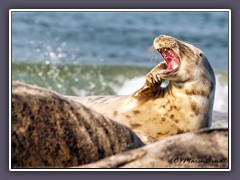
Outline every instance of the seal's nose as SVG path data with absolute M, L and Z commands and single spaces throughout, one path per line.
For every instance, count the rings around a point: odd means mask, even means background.
M 159 36 L 155 38 L 153 42 L 153 47 L 154 45 L 155 49 L 157 49 L 161 46 L 160 43 L 161 45 L 161 40 L 164 39 L 165 35 L 159 35 Z
M 162 48 L 164 46 L 169 45 L 169 43 L 170 43 L 175 39 L 170 36 L 164 35 L 160 35 L 154 39 L 153 44 L 154 48 L 157 49 Z
M 163 39 L 172 39 L 172 37 L 167 35 L 160 35 L 156 38 Z

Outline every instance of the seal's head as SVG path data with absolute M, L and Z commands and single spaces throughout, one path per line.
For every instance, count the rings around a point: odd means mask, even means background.
M 161 35 L 154 39 L 153 45 L 156 50 L 161 54 L 165 61 L 161 66 L 163 67 L 158 73 L 162 79 L 166 79 L 177 82 L 186 82 L 190 80 L 194 80 L 199 79 L 200 76 L 206 76 L 210 81 L 215 82 L 215 77 L 211 66 L 206 57 L 201 50 L 194 46 L 185 42 L 180 41 L 172 37 L 164 35 Z
M 186 119 L 195 117 L 194 121 L 200 123 L 197 125 L 193 125 L 196 127 L 206 127 L 207 121 L 210 126 L 211 122 L 210 119 L 212 112 L 214 99 L 215 89 L 215 76 L 212 68 L 209 62 L 204 54 L 201 50 L 194 46 L 188 43 L 181 41 L 169 36 L 161 35 L 154 39 L 153 45 L 156 50 L 161 54 L 165 61 L 160 63 L 150 74 L 147 78 L 148 80 L 155 76 L 155 80 L 157 77 L 158 79 L 152 82 L 158 82 L 160 78 L 169 80 L 169 84 L 166 89 L 162 90 L 162 97 L 166 98 L 169 95 L 177 97 L 182 101 L 186 101 L 186 106 L 189 106 L 189 110 L 195 113 L 195 115 L 191 117 L 186 117 Z M 200 112 L 204 112 L 204 113 L 200 115 Z

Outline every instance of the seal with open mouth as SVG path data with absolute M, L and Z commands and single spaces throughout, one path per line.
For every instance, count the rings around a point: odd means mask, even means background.
M 143 87 L 138 90 L 130 96 L 102 96 L 80 97 L 70 97 L 76 100 L 100 113 L 128 126 L 141 137 L 148 137 L 141 140 L 146 143 L 150 143 L 180 133 L 191 131 L 210 126 L 211 122 L 214 99 L 215 87 L 215 76 L 212 68 L 206 57 L 201 50 L 188 43 L 181 41 L 169 36 L 164 35 L 160 35 L 153 41 L 153 46 L 162 56 L 165 61 L 160 63 L 149 72 L 146 77 L 146 82 Z M 162 79 L 167 79 L 170 83 L 165 87 L 161 87 Z

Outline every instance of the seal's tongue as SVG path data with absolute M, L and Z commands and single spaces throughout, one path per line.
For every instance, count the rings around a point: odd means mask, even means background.
M 158 50 L 161 54 L 166 62 L 168 66 L 166 68 L 163 72 L 164 73 L 168 73 L 178 68 L 180 64 L 179 58 L 178 57 L 174 52 L 172 49 L 166 48 L 162 48 L 164 49 L 160 49 Z

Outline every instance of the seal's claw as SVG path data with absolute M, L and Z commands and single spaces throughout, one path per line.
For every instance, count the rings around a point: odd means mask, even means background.
M 159 74 L 158 73 L 155 77 L 155 78 L 157 81 L 157 83 L 161 85 L 162 81 L 162 80 Z
M 146 76 L 146 81 L 147 81 L 152 84 L 153 84 L 153 76 L 150 71 Z
M 153 85 L 154 84 L 157 82 L 155 78 L 153 77 L 155 76 L 151 77 Z
M 158 75 L 156 71 L 152 71 L 148 73 L 146 77 L 146 81 L 147 81 L 152 84 L 156 84 L 161 85 L 162 80 L 160 76 L 159 77 L 159 73 Z

